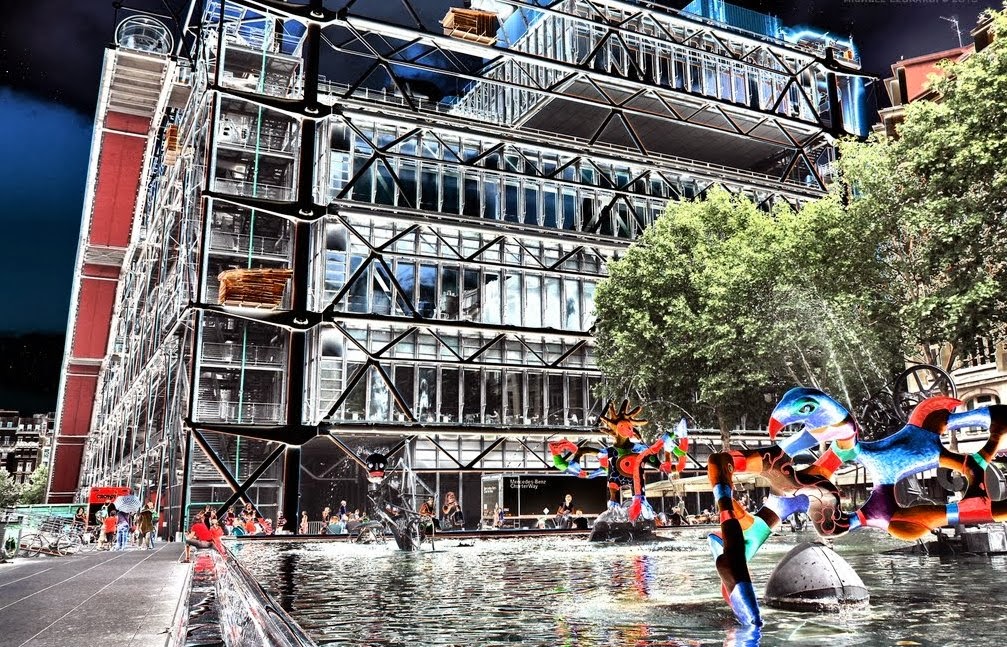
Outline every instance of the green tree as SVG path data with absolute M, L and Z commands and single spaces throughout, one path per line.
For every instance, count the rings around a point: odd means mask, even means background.
M 978 337 L 1002 338 L 1007 317 L 1007 106 L 1007 20 L 1003 13 L 994 13 L 994 30 L 998 36 L 989 47 L 957 63 L 945 65 L 941 74 L 930 81 L 938 100 L 910 103 L 893 142 L 877 136 L 863 143 L 843 143 L 840 170 L 854 192 L 847 211 L 859 221 L 875 221 L 881 235 L 877 242 L 880 257 L 884 259 L 886 272 L 879 286 L 897 314 L 909 350 L 922 351 L 929 362 L 938 363 L 938 348 L 948 348 L 947 368 L 972 350 Z
M 766 370 L 766 348 L 762 341 L 770 336 L 769 302 L 777 260 L 772 253 L 773 222 L 770 215 L 758 210 L 749 200 L 733 197 L 721 190 L 710 191 L 707 200 L 671 203 L 668 209 L 621 258 L 609 264 L 610 277 L 599 285 L 596 295 L 599 364 L 607 379 L 604 387 L 609 398 L 628 392 L 645 405 L 648 417 L 669 422 L 685 413 L 710 416 L 720 430 L 726 446 L 731 428 L 749 411 L 771 379 Z
M 14 481 L 10 474 L 4 469 L 0 468 L 0 508 L 7 508 L 18 504 L 21 493 L 21 489 Z
M 888 327 L 879 325 L 886 310 L 872 292 L 880 269 L 874 247 L 862 237 L 864 225 L 848 218 L 837 196 L 829 196 L 796 212 L 784 205 L 764 213 L 746 198 L 711 189 L 705 200 L 670 203 L 667 212 L 618 260 L 609 264 L 610 277 L 599 285 L 596 296 L 599 365 L 606 377 L 603 395 L 615 399 L 627 393 L 646 406 L 648 418 L 671 423 L 685 412 L 715 423 L 727 448 L 732 427 L 753 422 L 768 412 L 767 398 L 794 384 L 814 385 L 836 394 L 852 406 L 889 376 L 893 357 Z
M 20 505 L 34 505 L 44 503 L 48 484 L 48 478 L 49 474 L 48 467 L 44 466 L 35 470 L 21 492 Z

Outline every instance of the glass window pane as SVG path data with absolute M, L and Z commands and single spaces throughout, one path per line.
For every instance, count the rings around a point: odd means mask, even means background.
M 371 267 L 373 271 L 372 294 L 372 312 L 379 314 L 391 314 L 392 293 L 392 289 L 388 274 L 384 267 L 380 264 L 376 264 Z
M 437 285 L 437 275 L 438 271 L 436 266 L 424 264 L 420 266 L 420 279 L 419 292 L 417 304 L 417 310 L 422 317 L 433 317 L 435 312 Z
M 564 283 L 566 301 L 565 316 L 565 327 L 569 330 L 581 330 L 581 316 L 580 285 L 578 281 L 567 279 Z
M 369 276 L 370 268 L 368 267 L 359 278 L 354 281 L 349 291 L 349 311 L 362 313 L 368 311 L 367 306 L 367 287 L 369 280 Z M 358 270 L 366 258 L 357 254 L 351 257 L 350 268 L 351 275 Z
M 563 189 L 563 220 L 562 225 L 565 230 L 573 230 L 577 229 L 577 196 L 575 191 Z
M 416 399 L 416 417 L 422 422 L 433 422 L 434 418 L 434 407 L 437 403 L 437 369 L 433 368 L 422 367 L 420 370 L 419 393 Z
M 524 310 L 524 325 L 530 327 L 542 327 L 542 293 L 541 277 L 536 275 L 525 275 L 525 294 L 526 302 Z
M 543 191 L 543 226 L 550 228 L 557 228 L 557 214 L 559 213 L 558 202 L 558 195 L 555 189 L 547 188 Z
M 358 382 L 352 390 L 345 401 L 343 407 L 345 412 L 344 419 L 354 420 L 358 420 L 363 417 L 365 409 L 366 389 Z M 354 363 L 348 363 L 346 373 L 349 376 L 354 376 L 362 365 Z M 366 383 L 366 374 L 361 382 Z
M 518 185 L 516 181 L 508 180 L 505 183 L 505 208 L 503 220 L 515 222 L 520 222 Z
M 459 315 L 459 270 L 454 267 L 444 267 L 442 270 L 442 290 L 440 300 L 440 317 L 448 319 L 457 319 Z
M 492 324 L 500 324 L 502 299 L 500 277 L 497 273 L 486 272 L 483 277 L 483 296 L 484 300 L 482 310 L 482 322 Z
M 573 425 L 581 425 L 585 423 L 585 412 L 584 408 L 585 390 L 586 381 L 583 376 L 577 375 L 568 375 L 569 384 L 568 399 L 569 405 L 567 419 L 568 424 Z
M 414 385 L 415 369 L 410 366 L 396 366 L 394 369 L 394 382 L 395 388 L 399 395 L 414 414 L 416 410 L 416 403 L 414 399 L 415 391 Z M 400 412 L 394 417 L 399 420 L 404 420 L 405 416 Z
M 464 272 L 464 292 L 462 296 L 462 305 L 463 319 L 471 321 L 480 321 L 482 317 L 482 304 L 480 279 L 478 270 L 466 269 Z
M 505 294 L 505 315 L 504 324 L 519 326 L 522 324 L 521 283 L 521 278 L 519 274 L 512 272 L 508 272 L 505 279 L 506 283 Z
M 466 176 L 464 179 L 464 215 L 472 217 L 479 217 L 481 205 L 479 187 L 477 178 L 473 176 Z
M 499 210 L 499 185 L 496 177 L 488 176 L 483 184 L 484 208 L 483 217 L 489 219 L 500 219 Z
M 523 374 L 510 371 L 507 371 L 506 378 L 505 424 L 512 425 L 517 425 L 524 424 L 525 420 L 523 389 Z
M 462 403 L 463 411 L 463 422 L 470 424 L 477 424 L 482 422 L 481 391 L 481 378 L 480 371 L 476 369 L 465 369 L 463 377 L 464 378 L 463 391 L 464 394 Z
M 585 282 L 583 285 L 584 298 L 583 303 L 584 325 L 584 329 L 588 329 L 595 324 L 595 309 L 594 304 L 595 284 L 591 282 Z
M 456 214 L 460 213 L 459 180 L 459 175 L 457 170 L 451 169 L 444 169 L 442 179 L 442 201 L 441 212 L 449 214 Z
M 390 419 L 390 411 L 389 407 L 390 401 L 390 394 L 386 384 L 376 370 L 369 370 L 370 390 L 368 413 L 367 419 L 374 421 L 382 421 Z
M 545 392 L 544 375 L 537 373 L 527 373 L 528 388 L 527 397 L 527 408 L 528 422 L 533 425 L 542 424 L 544 420 L 545 406 L 544 407 Z
M 396 279 L 403 292 L 396 293 L 396 308 L 399 313 L 405 313 L 412 314 L 412 307 L 415 302 L 414 298 L 415 286 L 415 264 L 408 262 L 398 261 L 396 267 Z
M 565 407 L 564 376 L 560 374 L 548 374 L 547 379 L 548 409 L 548 423 L 554 425 L 561 425 L 565 423 L 566 412 Z
M 435 211 L 439 210 L 438 183 L 438 167 L 424 164 L 421 174 L 421 195 L 420 208 L 424 210 Z
M 486 393 L 486 424 L 498 424 L 501 422 L 502 400 L 501 376 L 500 371 L 490 370 L 484 371 L 486 383 L 485 391 Z
M 539 226 L 538 213 L 538 196 L 539 192 L 537 186 L 530 186 L 526 185 L 524 191 L 524 222 L 528 225 Z
M 391 174 L 386 164 L 382 161 L 375 162 L 376 174 L 376 180 L 375 203 L 389 205 L 394 204 L 394 197 L 396 188 Z
M 354 159 L 353 172 L 355 177 L 360 173 L 353 185 L 352 196 L 353 200 L 364 202 L 370 202 L 372 198 L 374 169 L 369 158 L 355 155 Z
M 544 278 L 546 291 L 545 296 L 545 327 L 560 329 L 562 328 L 563 303 L 561 298 L 560 279 L 552 277 Z
M 409 160 L 400 160 L 399 177 L 402 188 L 398 202 L 398 206 L 402 206 L 415 208 L 416 204 L 417 181 L 416 176 L 416 165 L 415 161 Z
M 443 368 L 441 374 L 441 378 L 440 387 L 441 391 L 440 398 L 440 422 L 457 422 L 459 409 L 459 370 L 451 368 Z

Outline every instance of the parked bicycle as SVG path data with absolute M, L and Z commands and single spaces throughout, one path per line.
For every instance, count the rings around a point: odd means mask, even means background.
M 18 548 L 18 555 L 28 557 L 35 557 L 41 554 L 60 556 L 72 555 L 83 550 L 93 550 L 97 545 L 97 537 L 94 529 L 89 530 L 60 517 L 46 517 L 32 530 L 24 532 L 21 536 Z

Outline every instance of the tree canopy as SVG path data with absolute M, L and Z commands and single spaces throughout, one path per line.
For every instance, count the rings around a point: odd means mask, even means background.
M 844 180 L 854 189 L 848 211 L 855 219 L 877 222 L 879 253 L 884 262 L 884 273 L 879 286 L 897 314 L 907 348 L 922 350 L 929 361 L 937 363 L 936 347 L 951 349 L 945 357 L 946 368 L 952 368 L 955 360 L 972 352 L 977 338 L 1002 339 L 1007 318 L 1007 107 L 1007 18 L 1000 12 L 993 14 L 995 38 L 987 48 L 958 62 L 943 65 L 942 73 L 930 80 L 935 100 L 918 101 L 908 105 L 894 141 L 876 135 L 866 142 L 845 142 L 841 147 L 840 169 Z
M 44 503 L 48 482 L 49 472 L 48 467 L 44 466 L 35 470 L 31 475 L 28 482 L 23 487 L 20 494 L 20 505 L 34 505 Z
M 880 376 L 891 362 L 890 353 L 881 352 L 884 327 L 878 327 L 873 300 L 863 296 L 863 281 L 874 280 L 878 273 L 870 245 L 860 242 L 858 225 L 845 217 L 839 200 L 833 195 L 796 213 L 783 203 L 766 213 L 749 200 L 714 188 L 701 200 L 670 203 L 667 210 L 619 260 L 609 263 L 610 277 L 599 285 L 596 296 L 598 352 L 608 398 L 627 393 L 646 406 L 649 417 L 670 422 L 686 413 L 698 424 L 718 426 L 727 444 L 730 428 L 741 423 L 751 427 L 761 422 L 747 418 L 767 411 L 768 401 L 796 382 L 836 389 L 859 401 L 866 389 L 878 387 L 877 379 L 863 379 L 864 366 Z

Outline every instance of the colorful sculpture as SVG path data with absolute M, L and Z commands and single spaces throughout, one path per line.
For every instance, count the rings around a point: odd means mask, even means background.
M 769 429 L 771 441 L 783 427 L 800 423 L 804 428 L 777 444 L 758 449 L 711 454 L 708 474 L 720 512 L 721 532 L 710 537 L 724 596 L 741 624 L 761 625 L 761 616 L 747 564 L 781 521 L 797 511 L 807 513 L 820 537 L 836 537 L 867 526 L 882 529 L 898 539 L 915 540 L 938 528 L 964 523 L 978 523 L 1007 520 L 1007 501 L 991 501 L 985 489 L 983 475 L 990 461 L 1007 443 L 1007 406 L 998 405 L 954 414 L 961 401 L 943 396 L 928 398 L 915 407 L 907 425 L 891 436 L 872 442 L 858 440 L 858 423 L 843 406 L 820 390 L 798 387 L 787 392 L 771 414 Z M 943 505 L 900 506 L 895 498 L 895 485 L 900 479 L 940 466 L 960 472 L 969 484 L 960 502 Z M 870 474 L 875 487 L 863 505 L 853 512 L 841 511 L 838 488 L 829 479 L 843 463 L 861 463 Z M 773 493 L 759 511 L 752 516 L 733 500 L 733 474 L 737 472 L 757 473 L 768 480 Z M 980 451 L 967 456 L 944 448 L 939 438 L 944 431 L 977 426 L 989 430 L 989 438 Z M 799 470 L 794 467 L 793 456 L 822 442 L 832 443 L 813 465 Z
M 558 469 L 582 478 L 595 478 L 607 474 L 609 493 L 609 509 L 620 507 L 620 492 L 623 487 L 632 486 L 633 498 L 628 513 L 630 521 L 635 521 L 642 515 L 647 519 L 652 519 L 654 514 L 645 496 L 644 467 L 649 464 L 668 474 L 684 469 L 688 442 L 686 425 L 684 420 L 677 425 L 673 433 L 664 433 L 654 444 L 646 445 L 635 429 L 648 424 L 647 420 L 638 417 L 643 407 L 638 406 L 630 410 L 628 400 L 624 400 L 617 411 L 610 401 L 606 415 L 601 417 L 601 429 L 612 436 L 613 445 L 602 447 L 580 446 L 566 439 L 549 443 L 554 464 Z M 597 456 L 601 467 L 589 473 L 581 467 L 581 459 L 588 454 Z

